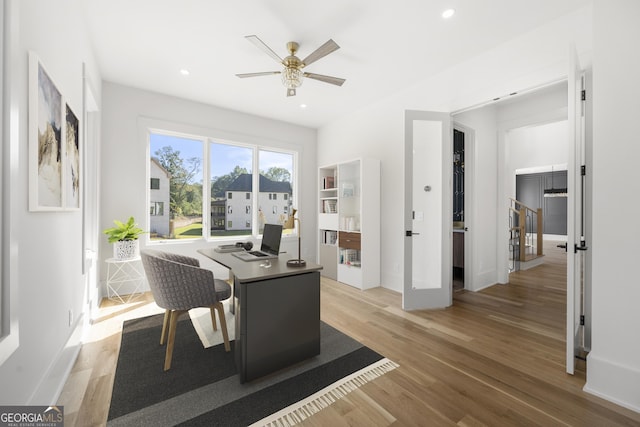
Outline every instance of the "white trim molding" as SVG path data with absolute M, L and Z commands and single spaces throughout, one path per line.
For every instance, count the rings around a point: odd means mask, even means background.
M 0 255 L 0 366 L 19 348 L 18 283 L 17 270 L 18 260 L 18 245 L 16 232 L 11 225 L 17 215 L 18 205 L 15 201 L 15 192 L 11 192 L 11 188 L 20 188 L 15 184 L 18 180 L 19 124 L 17 85 L 11 83 L 14 72 L 18 38 L 18 8 L 12 0 L 3 1 L 0 11 L 3 32 L 0 38 L 1 72 L 0 76 L 2 91 L 2 107 L 0 111 L 0 133 L 2 141 L 0 160 L 0 184 L 2 203 L 0 215 L 1 224 Z
M 640 371 L 631 367 L 618 364 L 612 361 L 603 359 L 592 351 L 587 357 L 587 364 L 588 368 L 587 377 L 587 382 L 584 388 L 584 391 L 615 403 L 619 405 L 640 413 Z

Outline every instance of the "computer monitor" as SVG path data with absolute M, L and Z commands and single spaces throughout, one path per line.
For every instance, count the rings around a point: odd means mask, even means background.
M 263 232 L 263 236 L 260 250 L 269 254 L 278 255 L 279 253 L 280 246 L 282 234 L 282 225 L 272 224 L 265 224 Z

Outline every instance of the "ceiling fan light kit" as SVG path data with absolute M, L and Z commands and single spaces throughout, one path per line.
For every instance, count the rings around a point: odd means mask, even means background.
M 341 86 L 345 81 L 345 79 L 312 73 L 302 72 L 303 68 L 340 48 L 339 46 L 331 39 L 314 51 L 303 60 L 301 60 L 295 55 L 300 45 L 296 42 L 291 42 L 287 43 L 287 49 L 290 55 L 282 59 L 270 48 L 255 35 L 250 35 L 245 37 L 247 39 L 274 59 L 283 65 L 282 71 L 276 71 L 236 74 L 237 77 L 242 78 L 252 77 L 276 74 L 281 74 L 282 82 L 286 89 L 287 97 L 296 95 L 296 89 L 302 85 L 303 79 L 305 77 L 331 84 Z

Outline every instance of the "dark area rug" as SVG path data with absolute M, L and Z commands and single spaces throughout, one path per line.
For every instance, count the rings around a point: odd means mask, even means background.
M 205 349 L 187 316 L 178 322 L 172 366 L 168 372 L 163 371 L 165 346 L 159 346 L 163 314 L 126 321 L 123 326 L 122 341 L 116 371 L 107 425 L 140 426 L 148 425 L 231 426 L 249 425 L 302 400 L 348 376 L 382 360 L 382 356 L 328 325 L 321 323 L 321 351 L 320 355 L 262 378 L 244 384 L 240 383 L 236 370 L 233 347 L 230 353 L 225 352 L 222 344 Z

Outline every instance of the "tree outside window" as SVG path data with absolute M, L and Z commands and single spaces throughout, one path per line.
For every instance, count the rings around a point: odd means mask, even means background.
M 157 184 L 158 190 L 162 190 L 162 180 L 168 180 L 168 192 L 162 196 L 167 198 L 163 200 L 157 198 L 153 201 L 169 205 L 169 211 L 167 217 L 160 222 L 158 215 L 152 215 L 150 222 L 152 230 L 152 239 L 190 239 L 202 237 L 202 149 L 203 145 L 201 140 L 173 136 L 156 133 L 150 133 L 150 152 L 153 158 L 151 173 L 158 176 L 150 176 L 152 189 Z
M 149 210 L 152 239 L 175 239 L 234 236 L 261 234 L 265 223 L 283 224 L 293 202 L 293 153 L 262 149 L 256 145 L 214 141 L 208 138 L 188 137 L 169 135 L 156 131 L 150 131 L 150 147 L 151 165 Z M 234 209 L 230 203 L 233 198 L 238 199 L 244 197 L 247 202 L 244 209 Z M 210 218 L 207 222 L 209 226 L 203 228 L 203 208 Z M 202 173 L 206 168 L 209 176 L 205 178 Z M 203 169 L 203 162 L 206 157 L 208 164 Z M 264 210 L 258 208 L 264 206 Z

